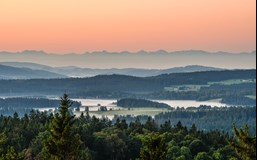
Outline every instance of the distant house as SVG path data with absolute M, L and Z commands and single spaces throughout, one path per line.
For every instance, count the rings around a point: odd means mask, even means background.
M 100 106 L 98 110 L 99 111 L 108 111 L 107 107 L 105 106 Z

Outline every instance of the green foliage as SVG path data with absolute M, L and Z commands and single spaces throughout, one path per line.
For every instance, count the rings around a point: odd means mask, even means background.
M 191 128 L 190 132 L 197 134 L 196 131 L 198 129 L 208 131 L 214 130 L 218 130 L 228 132 L 232 134 L 231 126 L 235 121 L 239 127 L 243 126 L 247 123 L 249 127 L 251 135 L 256 133 L 256 107 L 251 107 L 247 106 L 243 107 L 220 107 L 222 108 L 205 106 L 194 107 L 190 107 L 185 109 L 181 108 L 178 108 L 170 112 L 161 113 L 155 116 L 155 121 L 163 125 L 168 121 L 172 122 L 173 125 L 179 122 L 183 123 L 186 127 Z M 143 117 L 141 119 L 143 122 Z M 195 126 L 192 125 L 195 124 Z
M 212 160 L 212 156 L 211 158 L 206 152 L 199 152 L 195 158 L 193 159 L 196 160 Z
M 44 160 L 50 159 L 50 156 L 47 150 L 48 149 L 47 146 L 48 138 L 50 137 L 50 133 L 47 131 L 43 132 L 40 132 L 37 137 L 34 138 L 30 144 L 29 148 L 26 150 L 25 155 L 25 159 L 29 159 Z
M 236 140 L 232 142 L 230 142 L 231 147 L 235 150 L 238 155 L 244 160 L 252 160 L 256 159 L 256 136 L 250 136 L 249 133 L 249 129 L 247 125 L 243 128 L 237 129 L 235 125 L 234 126 L 233 128 Z
M 226 159 L 230 160 L 231 159 L 236 158 L 236 159 L 237 160 L 236 156 L 237 157 L 236 153 L 235 152 L 234 153 L 232 149 L 229 145 L 224 147 L 217 149 L 219 150 L 214 151 L 212 155 L 213 160 L 221 160 Z
M 191 152 L 189 148 L 185 146 L 182 146 L 180 150 L 180 154 L 184 157 L 185 157 L 186 160 L 192 159 L 191 158 Z
M 158 126 L 155 122 L 151 117 L 148 117 L 148 118 L 144 126 L 144 128 L 151 132 L 157 132 L 158 130 Z
M 80 151 L 78 157 L 77 155 L 77 160 L 93 160 L 93 157 L 91 151 L 87 148 L 85 149 L 84 149 Z
M 36 80 L 0 80 L 0 90 L 2 95 L 6 95 L 10 93 L 10 91 L 17 94 L 29 95 L 32 93 L 36 93 L 39 95 L 59 95 L 63 93 L 64 87 L 73 97 L 88 97 L 111 98 L 121 98 L 128 97 L 150 99 L 179 99 L 208 100 L 222 98 L 226 101 L 230 101 L 228 97 L 234 96 L 241 97 L 244 104 L 254 105 L 253 101 L 242 97 L 249 95 L 256 95 L 256 83 L 248 83 L 225 85 L 219 82 L 234 79 L 256 79 L 256 70 L 250 70 L 214 71 L 187 73 L 166 74 L 158 76 L 145 78 L 117 75 L 104 75 L 88 78 L 51 79 L 53 80 L 44 79 Z M 217 82 L 220 84 L 214 84 L 209 87 L 203 87 L 198 91 L 194 91 L 195 89 L 188 92 L 166 92 L 163 88 L 176 85 L 206 85 L 210 82 Z
M 177 159 L 176 157 L 176 160 L 187 160 L 185 156 L 183 155 L 181 157 L 180 155 Z
M 121 107 L 130 108 L 170 108 L 170 106 L 164 103 L 160 103 L 147 100 L 143 99 L 137 99 L 127 98 L 125 99 L 121 99 L 117 101 L 117 106 Z
M 124 159 L 126 155 L 127 152 L 128 154 L 128 147 L 125 141 L 126 141 L 126 137 L 124 133 L 121 130 L 113 128 L 107 128 L 103 130 L 103 131 L 95 133 L 95 137 L 97 138 L 97 141 L 95 142 L 97 146 L 97 150 L 100 152 L 101 150 L 104 156 L 105 154 L 105 157 L 99 157 L 101 158 L 120 159 Z M 101 144 L 104 143 L 104 145 Z
M 75 153 L 70 151 L 70 147 L 64 149 L 65 153 L 75 154 L 68 159 L 82 159 L 90 160 L 94 159 L 101 160 L 111 160 L 115 159 L 124 160 L 134 160 L 140 158 L 152 156 L 156 159 L 160 157 L 170 160 L 191 160 L 204 156 L 197 152 L 206 152 L 208 158 L 212 157 L 215 160 L 228 160 L 238 158 L 235 152 L 228 144 L 227 139 L 230 139 L 228 134 L 216 131 L 204 132 L 198 130 L 195 124 L 189 130 L 180 122 L 171 127 L 171 122 L 166 123 L 167 132 L 163 127 L 159 127 L 150 117 L 145 123 L 141 123 L 139 119 L 134 122 L 128 124 L 124 119 L 118 120 L 113 126 L 108 119 L 98 119 L 94 117 L 87 116 L 82 115 L 81 117 L 72 119 L 74 121 L 70 127 L 70 136 L 65 137 L 70 141 L 61 141 L 68 144 L 72 147 L 76 144 L 70 144 L 76 141 L 76 133 L 80 134 L 80 146 L 76 146 L 72 149 L 79 147 Z M 0 117 L 0 133 L 6 133 L 1 135 L 2 160 L 5 160 L 7 153 L 9 158 L 16 156 L 17 159 L 34 160 L 65 159 L 58 155 L 51 155 L 52 151 L 57 151 L 57 147 L 50 148 L 50 140 L 54 140 L 51 131 L 54 122 L 57 118 L 51 114 L 36 112 L 34 111 L 26 117 L 19 118 L 16 113 L 13 117 Z M 61 143 L 57 137 L 55 142 Z M 150 126 L 155 126 L 153 130 Z M 73 116 L 69 113 L 68 115 Z
M 61 98 L 60 108 L 59 109 L 59 113 L 56 113 L 54 118 L 50 126 L 50 135 L 47 146 L 52 159 L 59 160 L 70 160 L 75 159 L 75 158 L 77 154 L 80 143 L 79 136 L 74 133 L 72 129 L 72 127 L 75 121 L 75 116 L 71 115 L 69 108 L 71 107 L 72 103 L 67 94 L 63 94 L 65 95 Z
M 179 121 L 172 120 L 164 121 L 160 126 L 156 123 L 161 121 L 158 117 L 152 118 L 145 116 L 144 118 L 138 117 L 131 119 L 129 117 L 116 119 L 112 122 L 105 118 L 99 119 L 95 117 L 91 117 L 88 113 L 75 118 L 70 109 L 71 103 L 66 95 L 63 96 L 59 110 L 56 114 L 52 114 L 45 112 L 32 111 L 24 116 L 20 116 L 16 113 L 12 116 L 0 116 L 0 160 L 12 159 L 19 160 L 64 160 L 68 159 L 85 160 L 140 160 L 156 160 L 154 159 L 163 160 L 241 160 L 240 156 L 247 156 L 244 160 L 253 155 L 255 150 L 256 138 L 247 133 L 248 128 L 240 129 L 235 129 L 235 139 L 231 138 L 228 133 L 215 130 L 202 130 L 198 124 L 204 124 L 208 125 L 215 122 L 221 129 L 224 122 L 229 123 L 229 121 L 215 121 L 215 119 L 225 119 L 223 117 L 238 119 L 240 116 L 244 119 L 248 118 L 249 123 L 254 116 L 256 108 L 231 108 L 211 109 L 205 106 L 186 110 L 179 112 L 176 109 L 172 115 Z M 180 116 L 187 118 L 192 123 L 185 125 L 183 119 Z M 209 117 L 209 123 L 204 117 Z M 251 160 L 256 158 L 250 157 Z
M 5 149 L 6 145 L 5 147 L 7 140 L 7 136 L 3 133 L 1 133 L 0 136 L 0 155 L 2 155 L 5 151 Z
M 165 133 L 166 132 L 170 132 L 171 130 L 172 129 L 170 119 L 169 121 L 165 121 L 165 123 L 160 125 L 160 132 Z
M 146 136 L 142 139 L 143 145 L 142 149 L 141 147 L 140 156 L 141 160 L 164 160 L 166 159 L 167 151 L 167 147 L 164 141 L 163 137 L 162 137 L 158 134 L 153 133 Z
M 6 160 L 17 160 L 18 158 L 17 159 L 18 156 L 14 149 L 14 147 L 8 147 L 6 155 Z
M 203 152 L 208 150 L 207 147 L 201 140 L 197 139 L 193 141 L 192 142 L 189 146 L 190 149 L 192 154 L 195 156 L 196 155 L 200 152 Z
M 59 105 L 59 100 L 50 99 L 42 98 L 6 98 L 4 99 L 0 98 L 0 109 L 1 107 L 0 113 L 4 115 L 11 115 L 17 112 L 21 115 L 28 113 L 33 109 L 48 108 L 57 108 Z M 78 102 L 73 101 L 73 108 L 78 107 L 82 105 Z

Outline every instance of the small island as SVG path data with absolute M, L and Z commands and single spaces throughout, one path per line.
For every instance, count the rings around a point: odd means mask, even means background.
M 127 98 L 123 99 L 117 100 L 117 106 L 125 108 L 171 108 L 171 106 L 167 105 L 169 104 L 155 102 L 153 101 L 142 99 Z

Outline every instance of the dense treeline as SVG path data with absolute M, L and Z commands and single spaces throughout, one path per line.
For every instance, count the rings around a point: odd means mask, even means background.
M 197 92 L 198 91 L 180 92 L 171 92 L 167 91 L 157 92 L 141 96 L 138 97 L 146 97 L 150 99 L 159 99 L 180 100 L 194 100 L 203 101 L 221 98 L 223 103 L 234 105 L 256 105 L 256 99 L 251 99 L 246 97 L 246 96 L 251 95 L 256 95 L 256 83 L 246 83 L 242 84 L 224 85 L 212 85 L 209 87 L 203 87 Z
M 200 96 L 199 96 L 198 100 L 202 100 L 219 98 L 223 98 L 224 102 L 228 102 L 228 104 L 247 105 L 256 105 L 256 100 L 252 100 L 252 101 L 244 99 L 243 98 L 248 95 L 256 95 L 256 83 L 244 83 L 242 84 L 224 85 L 213 85 L 209 87 L 205 87 L 201 88 L 200 93 L 199 91 Z M 229 101 L 228 99 L 232 99 L 229 97 L 235 97 L 234 102 Z
M 119 75 L 103 75 L 90 78 L 77 78 L 63 79 L 39 80 L 41 79 L 33 80 L 0 80 L 0 95 L 35 95 L 39 96 L 52 95 L 54 96 L 59 95 L 66 91 L 70 93 L 71 97 L 81 97 L 86 98 L 90 97 L 107 98 L 124 98 L 128 97 L 147 98 L 152 97 L 160 99 L 183 99 L 206 100 L 217 98 L 223 98 L 227 96 L 231 96 L 235 94 L 235 92 L 242 97 L 246 95 L 256 95 L 255 84 L 256 83 L 228 85 L 213 85 L 209 87 L 203 88 L 198 92 L 184 92 L 173 93 L 171 92 L 164 92 L 164 88 L 174 85 L 184 85 L 189 84 L 202 85 L 206 85 L 210 82 L 217 82 L 234 79 L 256 79 L 256 70 L 236 70 L 232 71 L 212 71 L 202 72 L 186 73 L 168 74 L 152 77 L 143 78 Z
M 224 107 L 220 108 L 207 106 L 201 106 L 199 107 L 181 108 L 177 108 L 172 111 L 158 114 L 154 118 L 156 123 L 160 125 L 165 123 L 166 121 L 170 121 L 174 125 L 179 122 L 182 122 L 186 127 L 190 128 L 194 123 L 200 129 L 206 131 L 218 130 L 230 133 L 232 132 L 231 128 L 233 123 L 236 123 L 240 127 L 244 126 L 245 124 L 249 124 L 250 133 L 256 134 L 256 107 Z M 127 116 L 115 116 L 113 123 L 118 119 L 125 119 L 128 123 L 135 121 L 138 117 L 141 122 L 145 123 L 149 117 L 143 116 L 134 117 L 129 115 Z
M 153 102 L 153 101 L 142 99 L 137 99 L 127 98 L 125 99 L 121 99 L 117 101 L 117 106 L 121 107 L 130 108 L 170 108 L 172 107 L 164 103 Z
M 172 122 L 176 123 L 180 120 L 184 125 L 188 127 L 192 125 L 193 123 L 195 124 L 202 130 L 210 131 L 211 130 L 217 130 L 215 129 L 222 130 L 230 133 L 233 122 L 234 123 L 241 127 L 245 124 L 248 124 L 250 128 L 252 133 L 256 134 L 256 107 L 234 107 L 214 108 L 210 108 L 203 106 L 203 107 L 198 108 L 178 109 L 171 112 L 163 113 L 158 114 L 160 115 L 155 116 L 156 121 L 160 123 L 164 123 L 165 121 L 169 120 Z
M 58 108 L 60 105 L 60 101 L 56 99 L 52 99 L 36 98 L 9 98 L 1 99 L 0 97 L 0 114 L 5 115 L 12 115 L 16 112 L 20 114 L 21 115 L 25 115 L 23 114 L 28 113 L 33 109 L 52 108 Z M 73 107 L 76 108 L 81 106 L 81 103 L 74 101 L 73 102 Z
M 113 125 L 108 119 L 99 119 L 82 114 L 79 118 L 75 118 L 69 110 L 71 106 L 71 101 L 64 94 L 58 114 L 49 114 L 45 112 L 32 111 L 21 118 L 15 113 L 12 117 L 0 116 L 0 159 L 12 159 L 19 160 L 23 159 L 28 160 L 32 159 L 39 160 L 66 160 L 70 159 L 85 160 L 138 160 L 136 159 L 146 160 L 233 160 L 237 159 L 242 160 L 256 159 L 256 146 L 256 137 L 249 136 L 247 129 L 238 131 L 235 127 L 235 138 L 229 136 L 229 134 L 217 131 L 204 132 L 198 129 L 194 123 L 190 128 L 183 126 L 181 122 L 172 125 L 170 120 L 161 125 L 157 125 L 154 119 L 149 117 L 145 123 L 141 123 L 138 117 L 135 121 L 128 123 L 124 120 L 117 119 Z
M 252 105 L 256 106 L 256 99 L 249 98 L 245 96 L 246 97 L 234 95 L 230 95 L 232 96 L 227 96 L 227 97 L 222 99 L 221 103 L 236 105 Z

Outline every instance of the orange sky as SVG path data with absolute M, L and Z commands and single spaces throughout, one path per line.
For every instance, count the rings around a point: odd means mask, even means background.
M 256 0 L 0 0 L 0 51 L 20 51 L 28 49 L 37 50 L 44 50 L 48 52 L 61 53 L 75 52 L 80 53 L 87 51 L 105 50 L 112 51 L 122 51 L 155 50 L 164 49 L 170 51 L 179 50 L 198 49 L 210 51 L 230 51 L 234 52 L 251 51 L 256 49 Z

